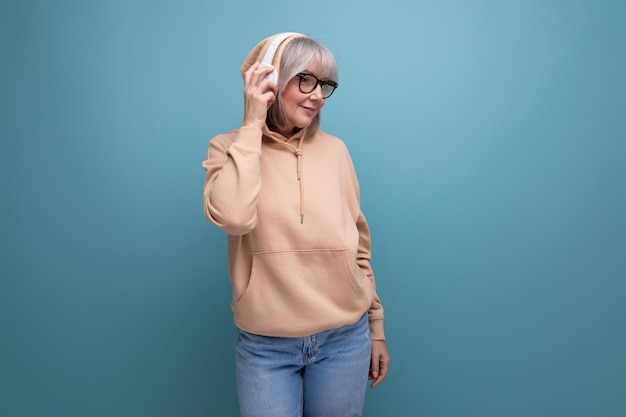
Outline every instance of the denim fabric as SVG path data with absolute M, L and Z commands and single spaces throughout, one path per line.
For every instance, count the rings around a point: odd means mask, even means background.
M 325 331 L 304 338 L 288 338 L 259 336 L 240 330 L 236 346 L 236 370 L 241 417 L 357 417 L 362 415 L 371 355 L 371 343 L 368 319 L 366 313 L 357 323 Z

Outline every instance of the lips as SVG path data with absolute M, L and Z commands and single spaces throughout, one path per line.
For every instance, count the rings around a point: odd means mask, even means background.
M 301 106 L 303 109 L 309 113 L 315 113 L 317 110 L 318 109 L 314 107 L 302 106 Z

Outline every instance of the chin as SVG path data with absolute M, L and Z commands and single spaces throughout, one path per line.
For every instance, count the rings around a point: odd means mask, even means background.
M 308 120 L 304 120 L 300 123 L 296 123 L 295 126 L 298 128 L 302 129 L 307 127 L 311 125 L 313 119 L 306 119 Z

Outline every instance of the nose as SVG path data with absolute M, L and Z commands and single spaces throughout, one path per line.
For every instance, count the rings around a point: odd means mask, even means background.
M 319 99 L 323 100 L 324 99 L 324 95 L 321 84 L 319 82 L 314 89 L 310 94 L 310 97 L 313 98 L 320 100 Z

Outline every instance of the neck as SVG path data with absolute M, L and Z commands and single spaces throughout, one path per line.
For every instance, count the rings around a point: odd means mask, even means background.
M 286 138 L 286 139 L 290 139 L 290 138 L 301 130 L 301 128 L 293 127 L 288 127 L 284 129 L 280 129 L 272 125 L 268 125 L 268 126 L 270 130 L 280 134 Z

